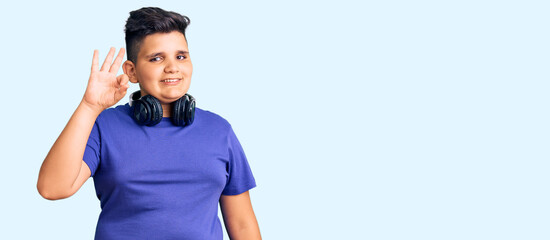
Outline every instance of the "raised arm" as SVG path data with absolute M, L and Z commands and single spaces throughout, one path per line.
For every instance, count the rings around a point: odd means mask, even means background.
M 111 48 L 100 70 L 99 68 L 98 57 L 98 51 L 94 50 L 90 77 L 88 83 L 87 88 L 82 100 L 47 155 L 41 167 L 38 178 L 37 187 L 39 194 L 43 197 L 50 200 L 54 200 L 66 198 L 72 196 L 84 183 L 90 176 L 90 171 L 84 163 L 83 158 L 86 145 L 94 123 L 99 114 L 105 109 L 115 104 L 125 95 L 128 88 L 128 76 L 124 74 L 116 76 L 122 62 L 125 50 L 122 47 L 112 65 L 113 58 L 115 53 L 115 48 Z

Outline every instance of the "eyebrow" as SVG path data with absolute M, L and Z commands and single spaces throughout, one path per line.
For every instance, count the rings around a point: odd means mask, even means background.
M 158 56 L 164 54 L 164 52 L 155 52 L 157 53 L 152 53 L 148 55 L 144 56 L 147 58 L 150 58 Z M 189 52 L 187 51 L 182 50 L 178 50 L 177 53 L 178 54 L 189 54 Z

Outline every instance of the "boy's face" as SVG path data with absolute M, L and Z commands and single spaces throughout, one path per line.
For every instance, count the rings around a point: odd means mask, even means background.
M 123 66 L 124 73 L 128 75 L 131 82 L 140 84 L 142 96 L 150 94 L 156 98 L 163 104 L 171 103 L 185 95 L 189 88 L 193 69 L 186 40 L 183 34 L 177 31 L 173 31 L 169 33 L 157 33 L 146 36 L 143 40 L 135 64 L 130 61 L 126 61 Z

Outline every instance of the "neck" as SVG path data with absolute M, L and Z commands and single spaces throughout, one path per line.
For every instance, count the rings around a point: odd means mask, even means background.
M 163 111 L 163 117 L 170 117 L 171 115 L 171 104 L 161 104 Z

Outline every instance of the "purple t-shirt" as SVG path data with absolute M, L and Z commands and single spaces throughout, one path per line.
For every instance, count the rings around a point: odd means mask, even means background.
M 137 124 L 131 114 L 132 108 L 127 103 L 103 111 L 96 120 L 87 143 L 83 159 L 90 168 L 97 196 L 100 201 L 101 211 L 96 228 L 95 240 L 154 239 L 186 239 L 221 240 L 223 236 L 221 225 L 218 215 L 218 204 L 221 195 L 237 195 L 255 187 L 256 183 L 243 150 L 229 122 L 217 114 L 199 108 L 195 108 L 195 118 L 192 125 L 184 127 L 173 125 L 169 118 L 163 118 L 161 122 L 154 126 L 142 126 Z

